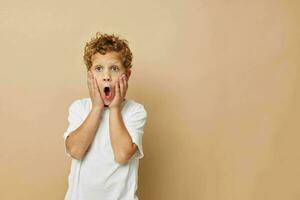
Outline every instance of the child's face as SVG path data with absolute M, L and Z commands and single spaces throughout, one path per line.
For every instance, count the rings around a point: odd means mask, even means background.
M 105 105 L 109 105 L 112 101 L 115 95 L 115 85 L 119 78 L 122 74 L 126 74 L 127 76 L 127 81 L 129 80 L 130 74 L 130 70 L 126 71 L 120 60 L 119 53 L 115 52 L 108 52 L 104 55 L 103 55 L 99 53 L 94 54 L 92 57 L 92 65 L 90 69 L 91 71 L 94 75 L 98 83 L 102 99 Z M 105 87 L 109 87 L 111 95 L 110 95 L 108 99 L 105 94 L 104 89 Z

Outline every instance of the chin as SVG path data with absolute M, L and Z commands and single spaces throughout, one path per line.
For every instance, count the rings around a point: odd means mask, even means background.
M 105 106 L 109 106 L 111 102 L 109 101 L 107 101 L 103 100 Z
M 107 100 L 103 98 L 102 99 L 102 100 L 105 106 L 109 106 L 111 104 L 112 100 Z

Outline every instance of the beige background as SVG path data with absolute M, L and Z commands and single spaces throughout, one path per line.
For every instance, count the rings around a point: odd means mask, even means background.
M 300 161 L 299 140 L 300 94 L 299 90 L 300 38 L 300 5 L 298 0 L 200 1 L 121 1 L 117 2 L 107 1 L 28 1 L 1 1 L 0 18 L 1 68 L 0 83 L 1 90 L 0 107 L 1 130 L 0 149 L 0 200 L 26 199 L 31 200 L 46 200 L 63 199 L 67 188 L 67 179 L 71 160 L 65 155 L 62 135 L 67 127 L 67 108 L 74 99 L 88 97 L 85 69 L 82 58 L 84 43 L 98 31 L 118 34 L 127 39 L 134 55 L 133 72 L 129 85 L 128 97 L 142 103 L 149 113 L 143 140 L 145 157 L 140 161 L 138 196 L 142 200 L 265 200 L 300 199 Z

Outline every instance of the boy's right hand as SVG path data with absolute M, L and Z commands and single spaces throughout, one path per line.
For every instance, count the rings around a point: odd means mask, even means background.
M 87 80 L 89 91 L 90 96 L 91 98 L 92 104 L 92 108 L 99 108 L 101 110 L 105 109 L 104 108 L 104 103 L 101 96 L 97 81 L 93 74 L 90 70 L 88 70 L 87 75 Z

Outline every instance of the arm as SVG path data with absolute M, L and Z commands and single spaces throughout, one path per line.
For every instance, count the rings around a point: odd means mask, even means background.
M 125 164 L 130 159 L 137 149 L 137 147 L 135 143 L 133 143 L 131 138 L 124 124 L 123 119 L 121 113 L 121 108 L 117 107 L 116 108 L 112 108 L 110 109 L 109 122 L 109 128 L 110 128 L 109 132 L 113 150 L 115 157 L 115 161 L 120 162 L 118 163 Z
M 93 107 L 87 117 L 82 124 L 69 135 L 66 140 L 66 146 L 67 150 L 74 159 L 80 160 L 83 158 L 87 150 L 92 142 L 97 129 L 100 123 L 102 116 L 102 111 L 104 110 L 97 107 Z

